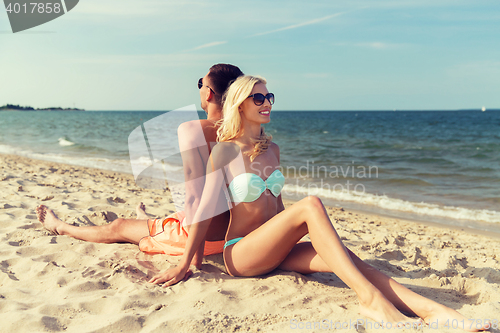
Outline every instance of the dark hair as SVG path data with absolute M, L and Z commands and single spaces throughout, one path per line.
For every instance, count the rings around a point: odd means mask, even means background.
M 243 72 L 236 66 L 229 64 L 216 64 L 211 67 L 208 74 L 207 78 L 209 79 L 210 87 L 215 93 L 215 100 L 218 104 L 222 106 L 222 98 L 225 92 L 234 80 L 243 75 Z

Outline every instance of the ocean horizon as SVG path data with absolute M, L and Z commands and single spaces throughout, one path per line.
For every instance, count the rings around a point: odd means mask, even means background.
M 297 199 L 307 195 L 318 195 L 326 204 L 425 221 L 444 223 L 467 228 L 500 231 L 500 117 L 500 110 L 478 110 L 413 111 L 409 110 L 385 111 L 370 110 L 356 111 L 273 111 L 270 123 L 265 125 L 266 131 L 280 147 L 282 170 L 286 177 L 286 185 L 283 192 L 284 198 Z M 128 142 L 129 133 L 147 122 L 170 111 L 67 111 L 0 111 L 0 153 L 20 155 L 32 158 L 128 173 L 132 173 Z M 182 179 L 180 159 L 165 162 Z M 151 139 L 162 141 L 161 123 Z M 167 142 L 159 148 L 166 154 L 173 149 Z M 200 119 L 205 117 L 204 112 L 197 112 Z

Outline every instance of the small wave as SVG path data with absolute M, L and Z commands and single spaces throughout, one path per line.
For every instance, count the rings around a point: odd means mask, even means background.
M 296 194 L 309 195 L 316 195 L 320 197 L 337 200 L 353 202 L 365 205 L 371 205 L 379 208 L 408 213 L 413 213 L 431 216 L 474 221 L 492 223 L 500 223 L 500 212 L 483 209 L 470 209 L 461 207 L 443 206 L 422 202 L 421 203 L 411 202 L 399 199 L 387 197 L 385 194 L 381 196 L 358 191 L 346 191 L 296 185 L 286 184 L 283 190 L 285 194 L 292 195 Z
M 159 166 L 163 174 L 176 181 L 184 181 L 184 178 L 182 165 L 178 165 L 155 159 L 153 161 L 147 156 L 142 156 L 136 159 L 131 160 L 130 158 L 121 159 L 117 158 L 110 158 L 91 156 L 73 155 L 53 153 L 41 153 L 28 149 L 8 145 L 0 144 L 0 153 L 16 155 L 41 160 L 87 167 L 134 174 L 134 169 L 138 169 L 141 171 L 153 165 Z
M 69 140 L 69 139 L 65 137 L 62 137 L 58 139 L 60 147 L 61 146 L 70 146 L 75 145 L 75 143 Z
M 131 166 L 132 164 L 132 169 L 135 170 L 142 170 L 154 165 L 157 165 L 166 172 L 182 172 L 183 168 L 182 165 L 177 165 L 156 159 L 151 160 L 149 157 L 145 156 L 141 156 L 133 160 L 132 158 L 130 161 Z
M 4 145 L 0 144 L 0 153 L 16 155 L 35 159 L 67 164 L 76 165 L 87 167 L 127 173 L 132 174 L 130 159 L 114 159 L 94 157 L 76 156 L 72 156 L 64 154 L 50 153 L 43 153 L 35 152 L 29 149 L 21 148 L 8 145 Z
M 0 144 L 0 153 L 7 154 L 18 155 L 22 156 L 26 156 L 33 153 L 31 150 L 25 150 L 17 147 L 9 146 L 11 145 Z

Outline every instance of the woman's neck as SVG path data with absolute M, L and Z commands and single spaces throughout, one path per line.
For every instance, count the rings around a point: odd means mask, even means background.
M 260 138 L 261 132 L 261 125 L 259 124 L 247 124 L 247 126 L 242 126 L 241 134 L 238 139 L 239 142 L 245 145 L 253 145 L 256 140 Z

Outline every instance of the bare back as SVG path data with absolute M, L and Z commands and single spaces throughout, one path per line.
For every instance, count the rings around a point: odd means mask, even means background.
M 183 135 L 185 140 L 189 140 L 195 129 L 199 129 L 200 124 L 207 145 L 187 150 L 181 152 L 183 162 L 186 185 L 186 198 L 185 209 L 188 222 L 190 217 L 194 216 L 200 200 L 203 189 L 204 182 L 189 182 L 192 180 L 203 179 L 206 173 L 207 165 L 210 154 L 216 142 L 217 133 L 217 128 L 212 121 L 206 120 L 200 120 L 198 124 L 191 122 L 182 124 L 179 130 L 179 139 Z M 230 214 L 228 210 L 214 217 L 213 217 L 205 239 L 210 241 L 223 240 L 225 237 L 229 222 Z M 222 195 L 219 200 L 225 200 Z

